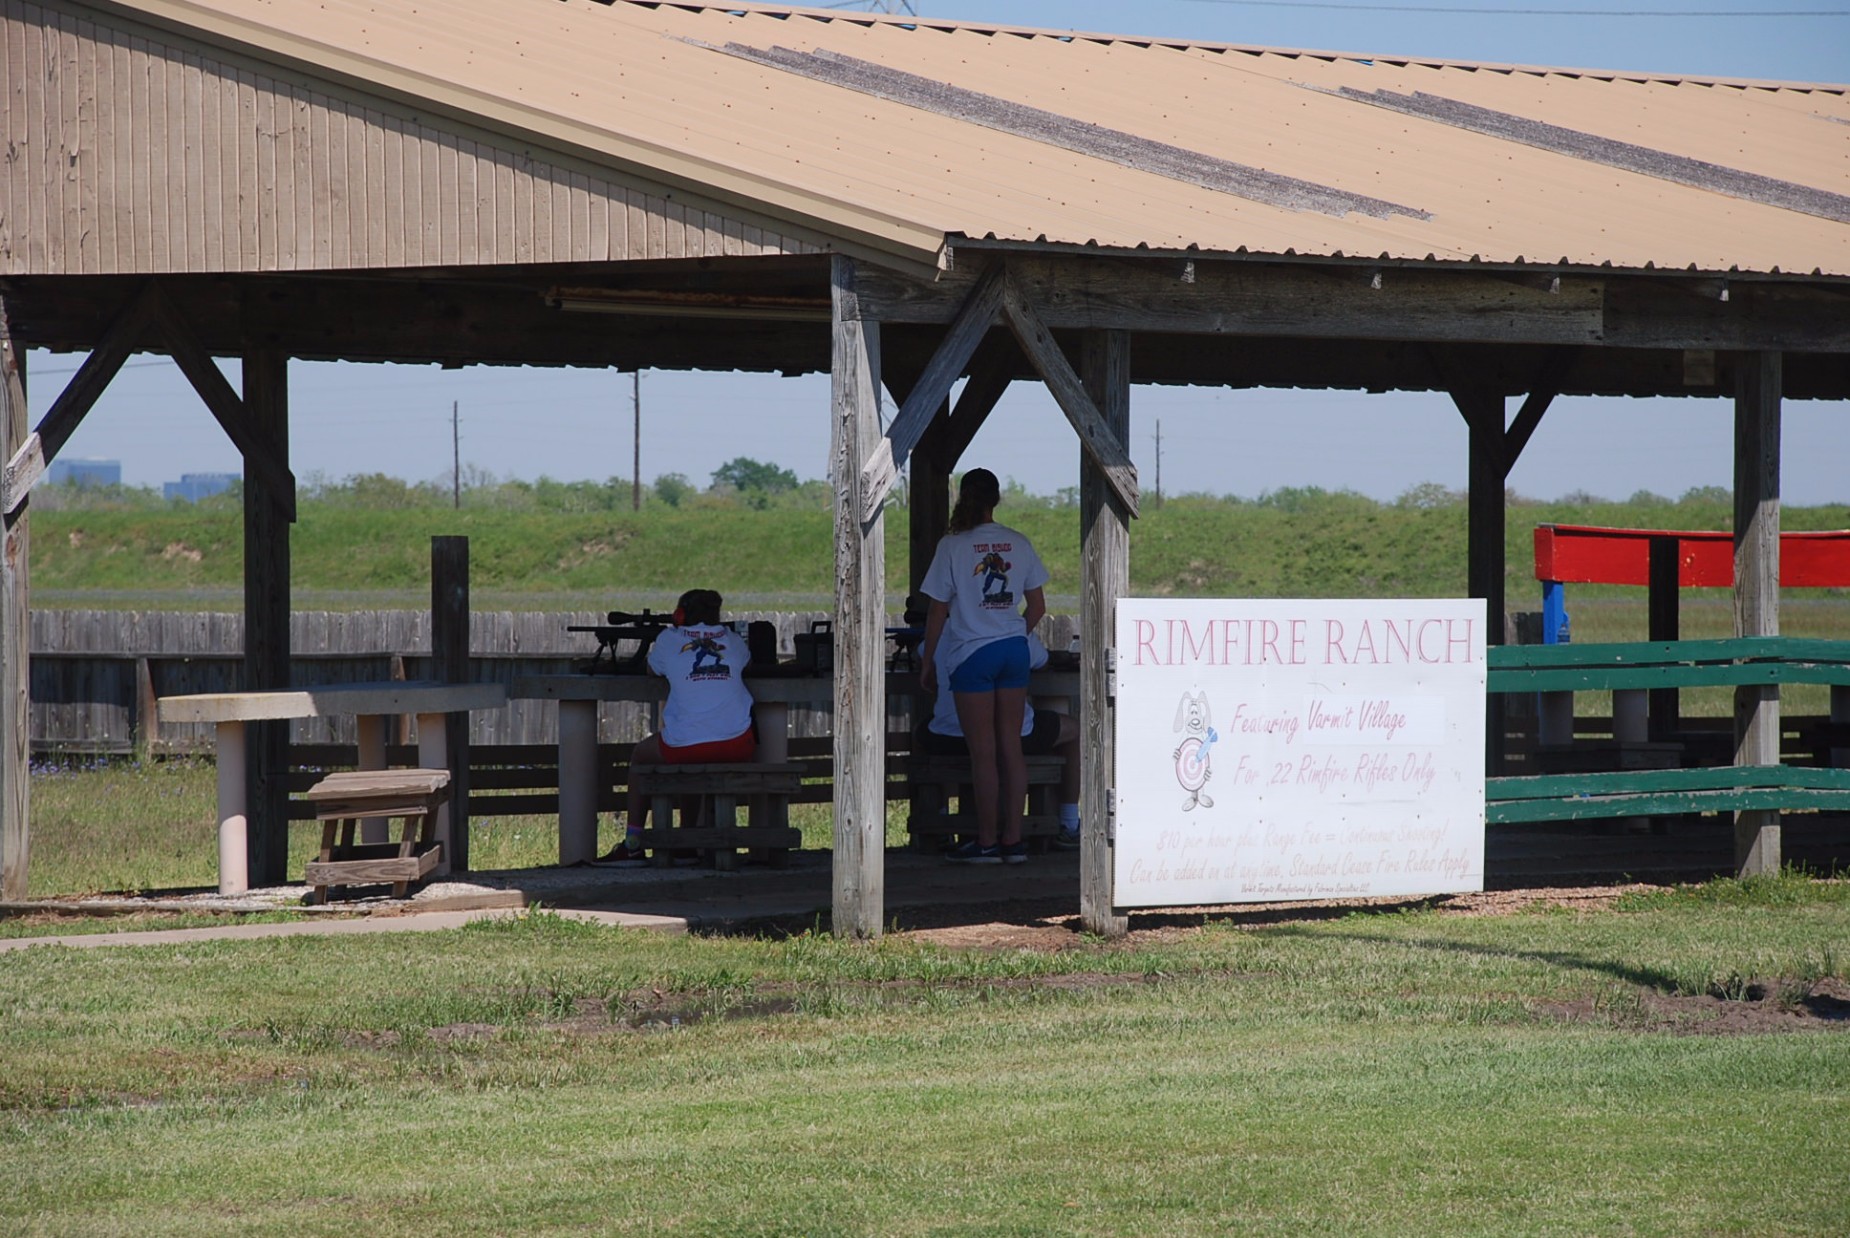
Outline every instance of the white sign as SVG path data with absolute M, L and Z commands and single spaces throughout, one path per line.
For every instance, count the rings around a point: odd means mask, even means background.
M 1117 607 L 1115 904 L 1139 907 L 1445 893 L 1483 889 L 1486 654 L 1484 602 L 1476 599 L 1346 600 L 1122 599 Z

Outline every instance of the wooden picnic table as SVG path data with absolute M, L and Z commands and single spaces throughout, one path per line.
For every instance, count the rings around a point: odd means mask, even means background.
M 659 703 L 667 699 L 668 681 L 655 675 L 562 674 L 516 678 L 508 692 L 511 699 L 548 699 L 558 701 L 560 841 L 560 864 L 575 864 L 595 857 L 597 834 L 597 716 L 600 702 Z M 789 710 L 793 706 L 833 710 L 835 685 L 828 675 L 754 674 L 748 671 L 744 680 L 754 698 L 758 737 L 757 762 L 782 763 L 789 759 Z M 1076 700 L 1079 691 L 1077 671 L 1039 671 L 1031 679 L 1030 694 L 1037 703 Z M 916 672 L 888 672 L 887 695 L 908 695 L 917 689 Z
M 247 724 L 251 722 L 353 714 L 358 720 L 361 769 L 381 769 L 385 764 L 386 723 L 390 717 L 411 714 L 418 718 L 419 764 L 447 770 L 445 714 L 502 707 L 509 697 L 505 685 L 493 683 L 450 684 L 427 681 L 386 681 L 279 690 L 181 695 L 159 698 L 158 715 L 162 722 L 216 723 L 219 889 L 221 894 L 238 894 L 248 890 Z M 448 805 L 438 810 L 435 834 L 443 848 L 436 875 L 446 872 L 450 847 Z

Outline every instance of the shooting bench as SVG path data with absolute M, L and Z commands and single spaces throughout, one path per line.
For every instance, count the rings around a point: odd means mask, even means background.
M 976 826 L 970 799 L 971 770 L 969 756 L 915 752 L 906 759 L 907 777 L 914 791 L 907 826 L 914 851 L 934 851 L 958 836 L 976 837 Z M 1026 755 L 1028 796 L 1022 836 L 1038 849 L 1058 833 L 1058 793 L 1064 761 L 1060 756 Z M 950 800 L 957 799 L 959 811 L 951 812 Z
M 647 807 L 641 845 L 651 851 L 655 866 L 668 866 L 675 850 L 692 849 L 711 856 L 715 868 L 728 871 L 736 867 L 740 848 L 775 867 L 785 863 L 789 850 L 801 846 L 801 832 L 789 826 L 788 810 L 791 797 L 801 787 L 802 765 L 791 762 L 632 765 L 628 773 L 633 785 L 647 793 Z M 738 810 L 743 805 L 749 809 L 749 825 L 738 824 Z M 674 826 L 677 805 L 683 811 L 680 828 Z
M 319 858 L 308 862 L 305 879 L 318 903 L 327 903 L 330 886 L 392 883 L 394 898 L 404 898 L 411 884 L 422 880 L 439 864 L 442 848 L 435 835 L 437 811 L 448 801 L 450 776 L 447 770 L 417 768 L 339 772 L 326 776 L 305 793 L 324 829 Z M 357 839 L 360 820 L 402 818 L 402 836 L 400 842 L 368 843 Z

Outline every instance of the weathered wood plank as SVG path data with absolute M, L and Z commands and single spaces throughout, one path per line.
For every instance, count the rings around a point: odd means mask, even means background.
M 1082 750 L 1086 753 L 1081 788 L 1081 920 L 1087 930 L 1108 937 L 1122 937 L 1128 930 L 1128 917 L 1115 909 L 1114 858 L 1116 830 L 1112 807 L 1116 777 L 1116 720 L 1113 684 L 1117 604 L 1129 591 L 1129 522 L 1134 510 L 1103 467 L 1090 452 L 1081 452 L 1081 592 L 1079 624 L 1082 643 L 1079 714 Z M 1084 338 L 1082 359 L 1086 392 L 1118 442 L 1130 441 L 1130 339 L 1124 331 L 1089 331 Z
M 23 504 L 0 515 L 0 666 L 0 898 L 26 898 L 29 860 L 28 768 L 31 725 L 29 643 L 31 622 L 29 600 L 29 505 Z M 0 457 L 10 458 L 26 436 L 27 414 L 25 371 L 27 354 L 24 340 L 14 335 L 4 297 L 0 293 Z
M 151 284 L 142 287 L 117 316 L 96 349 L 92 351 L 41 420 L 37 429 L 6 456 L 4 476 L 0 478 L 0 511 L 13 512 L 43 476 L 46 468 L 150 329 L 159 312 L 158 297 Z
M 1138 511 L 1138 487 L 1136 470 L 1127 450 L 1127 441 L 1113 430 L 1056 343 L 1049 328 L 1014 283 L 1012 275 L 1005 281 L 1002 310 L 1018 342 L 1077 432 L 1085 453 L 1112 487 L 1119 502 L 1132 517 Z
M 835 735 L 833 928 L 836 935 L 872 939 L 883 932 L 885 815 L 883 738 L 884 734 L 884 514 L 863 522 L 861 465 L 878 432 L 879 322 L 864 319 L 856 304 L 857 263 L 839 254 L 831 261 L 832 347 L 832 410 L 831 477 L 837 496 L 835 511 Z
M 1771 637 L 1779 632 L 1779 593 L 1782 358 L 1780 353 L 1760 353 L 1738 358 L 1734 446 L 1734 608 L 1736 637 Z M 1734 704 L 1737 765 L 1765 765 L 1779 762 L 1780 726 L 1780 690 L 1774 685 L 1737 687 Z M 1778 810 L 1757 808 L 1741 811 L 1735 822 L 1735 861 L 1738 875 L 1777 874 L 1782 866 Z
M 1558 292 L 1482 274 L 1459 275 L 1402 270 L 1384 273 L 1381 290 L 1370 285 L 1375 270 L 1361 266 L 1313 269 L 1196 259 L 1194 281 L 1185 283 L 1177 259 L 1114 260 L 1091 256 L 1068 259 L 1009 255 L 1011 279 L 1053 329 L 1108 328 L 1144 332 L 1503 343 L 1576 344 L 1601 342 L 1604 282 L 1590 278 L 1563 278 Z M 863 312 L 889 322 L 951 322 L 975 275 L 955 270 L 934 281 L 883 269 L 866 272 Z M 978 251 L 966 249 L 959 256 L 974 258 Z
M 977 283 L 918 380 L 862 468 L 861 486 L 863 493 L 862 521 L 870 520 L 889 493 L 908 456 L 948 398 L 950 391 L 988 332 L 1001 304 L 1005 282 L 1005 266 L 997 261 Z

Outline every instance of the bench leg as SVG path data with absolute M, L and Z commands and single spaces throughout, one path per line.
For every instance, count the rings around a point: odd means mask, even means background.
M 652 828 L 665 838 L 674 825 L 674 799 L 666 795 L 656 795 L 651 798 L 651 808 Z M 657 844 L 652 853 L 651 858 L 654 866 L 660 868 L 669 867 L 672 861 L 672 847 Z
M 713 805 L 713 826 L 717 829 L 736 829 L 737 819 L 737 796 L 729 794 L 716 794 L 711 797 Z M 713 866 L 720 871 L 734 871 L 737 866 L 736 848 L 722 844 L 713 849 Z

